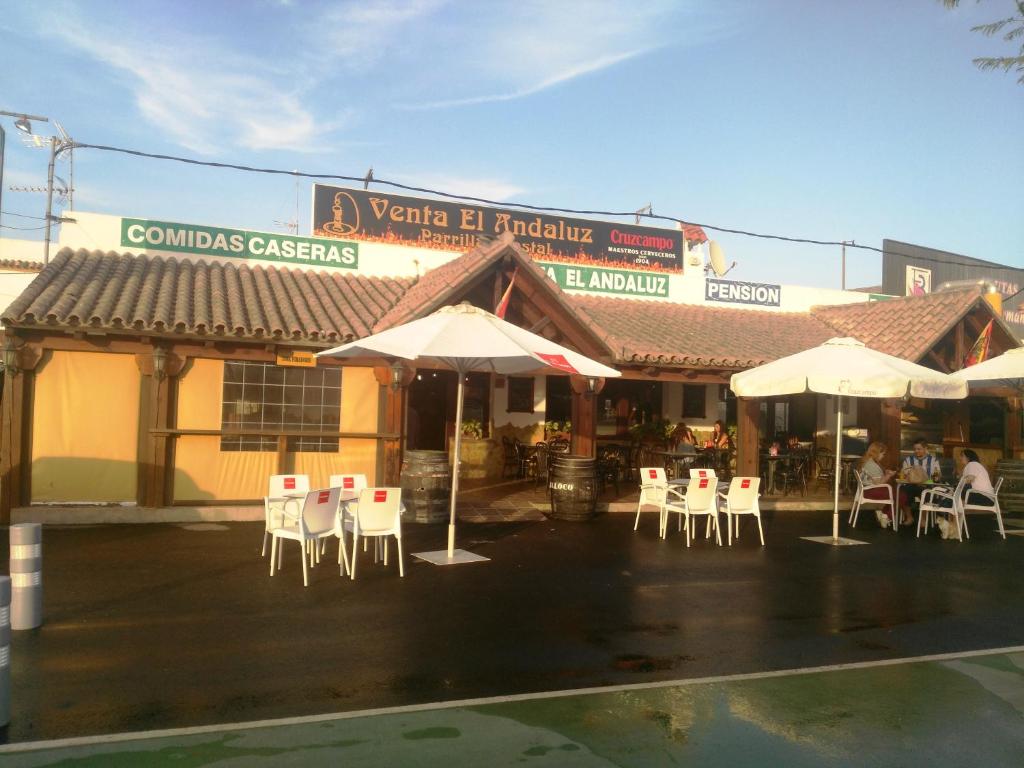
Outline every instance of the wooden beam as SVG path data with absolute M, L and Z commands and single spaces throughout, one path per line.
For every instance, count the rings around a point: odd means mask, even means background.
M 949 374 L 951 371 L 948 364 L 938 355 L 934 349 L 929 349 L 927 355 L 938 367 L 940 371 Z

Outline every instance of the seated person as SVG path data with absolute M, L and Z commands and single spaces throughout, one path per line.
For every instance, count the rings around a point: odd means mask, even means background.
M 904 459 L 901 469 L 901 475 L 906 479 L 914 467 L 919 467 L 922 472 L 916 472 L 937 481 L 941 476 L 941 467 L 937 458 L 928 452 L 927 441 L 919 437 L 913 442 L 913 454 Z M 914 523 L 912 503 L 920 494 L 925 487 L 917 484 L 908 484 L 901 487 L 898 501 L 902 515 L 901 524 L 905 525 Z
M 672 433 L 670 441 L 674 448 L 682 444 L 693 446 L 696 444 L 696 439 L 692 430 L 683 422 L 679 422 Z
M 857 465 L 864 478 L 865 485 L 879 485 L 888 483 L 895 473 L 891 470 L 883 470 L 880 463 L 885 457 L 887 450 L 885 444 L 876 441 L 871 443 Z M 876 516 L 881 527 L 885 528 L 891 525 L 891 516 L 893 512 L 891 505 L 887 504 L 876 511 Z M 864 490 L 864 498 L 873 499 L 885 499 L 889 497 L 883 488 L 873 488 Z
M 721 420 L 715 420 L 712 433 L 708 447 L 727 450 L 730 446 L 730 439 L 724 424 Z
M 964 488 L 964 498 L 972 504 L 990 506 L 994 503 L 989 497 L 976 493 L 972 495 L 972 491 L 979 491 L 990 494 L 994 493 L 994 488 L 987 470 L 980 462 L 978 454 L 973 449 L 963 449 L 957 457 L 959 473 L 967 478 Z M 936 522 L 939 528 L 941 537 L 945 539 L 956 533 L 950 530 L 951 523 L 946 515 L 940 515 Z
M 799 443 L 799 438 L 794 434 L 789 434 L 787 438 L 786 447 L 786 453 L 793 453 L 803 450 Z

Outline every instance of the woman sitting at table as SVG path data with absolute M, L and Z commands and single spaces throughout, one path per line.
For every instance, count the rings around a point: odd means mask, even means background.
M 681 444 L 696 445 L 696 439 L 692 430 L 683 422 L 679 422 L 673 431 L 670 438 L 670 442 L 674 449 Z
M 730 446 L 730 439 L 722 420 L 715 420 L 713 427 L 713 431 L 707 447 L 719 449 L 728 449 Z
M 871 443 L 863 456 L 858 463 L 858 469 L 862 474 L 865 485 L 881 485 L 889 482 L 895 472 L 891 470 L 883 470 L 879 462 L 885 458 L 887 449 L 885 444 L 877 441 Z M 889 503 L 875 512 L 881 528 L 891 527 L 891 518 L 893 511 Z M 891 497 L 883 488 L 871 488 L 864 491 L 863 497 L 869 499 L 887 499 Z

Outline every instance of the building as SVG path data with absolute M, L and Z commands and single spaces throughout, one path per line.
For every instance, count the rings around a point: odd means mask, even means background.
M 574 451 L 592 454 L 603 441 L 625 441 L 646 429 L 684 420 L 701 435 L 718 418 L 735 427 L 737 470 L 756 474 L 761 437 L 783 430 L 827 444 L 832 420 L 828 398 L 806 395 L 763 401 L 736 401 L 727 388 L 731 374 L 842 335 L 853 335 L 874 348 L 941 369 L 956 370 L 981 329 L 993 320 L 993 355 L 1017 343 L 978 288 L 873 302 L 865 293 L 743 284 L 706 277 L 698 232 L 690 232 L 665 249 L 680 257 L 669 269 L 606 268 L 593 255 L 578 265 L 508 231 L 467 243 L 452 238 L 443 248 L 412 245 L 391 230 L 384 239 L 313 238 L 75 213 L 76 224 L 64 226 L 60 252 L 0 317 L 7 331 L 0 456 L 0 519 L 47 519 L 52 504 L 134 504 L 136 519 L 147 519 L 153 508 L 226 506 L 258 500 L 274 472 L 307 472 L 316 486 L 338 471 L 364 472 L 377 482 L 396 482 L 405 448 L 449 449 L 454 435 L 454 373 L 428 369 L 402 369 L 312 358 L 313 353 L 411 320 L 462 300 L 490 310 L 509 292 L 508 320 L 621 370 L 622 379 L 595 383 L 566 378 L 469 376 L 464 421 L 475 437 L 464 442 L 465 473 L 482 478 L 500 476 L 502 435 L 530 442 L 544 438 L 546 423 L 570 421 Z M 1002 392 L 929 409 L 919 402 L 881 401 L 852 402 L 846 420 L 889 444 L 892 456 L 920 429 L 947 448 L 981 442 L 986 459 L 1016 454 L 1020 431 L 1016 400 L 1008 414 Z M 661 234 L 617 225 L 618 236 L 661 238 Z M 639 294 L 659 281 L 663 277 L 664 295 Z

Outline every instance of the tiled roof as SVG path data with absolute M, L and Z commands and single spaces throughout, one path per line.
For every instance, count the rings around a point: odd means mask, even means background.
M 595 325 L 592 329 L 612 348 L 618 362 L 680 367 L 749 368 L 817 345 L 836 335 L 826 325 L 808 314 L 780 313 L 632 300 L 585 296 L 571 296 L 569 302 L 592 318 Z
M 834 335 L 849 336 L 857 339 L 869 347 L 916 363 L 949 331 L 960 318 L 978 302 L 983 300 L 977 287 L 968 290 L 935 293 L 870 302 L 813 308 L 812 315 L 836 331 Z
M 10 269 L 28 272 L 40 272 L 44 266 L 41 262 L 28 260 L 4 259 L 0 259 L 0 269 Z
M 426 315 L 450 302 L 451 298 L 463 288 L 468 280 L 502 258 L 509 249 L 515 247 L 512 234 L 504 233 L 491 242 L 481 245 L 449 262 L 426 272 L 385 315 L 381 317 L 374 327 L 374 331 L 378 332 Z
M 309 271 L 152 256 L 81 251 L 62 250 L 0 317 L 5 327 L 32 326 L 125 330 L 216 337 L 340 343 L 371 334 L 373 325 L 398 302 L 414 281 L 407 279 L 373 278 L 323 271 Z

